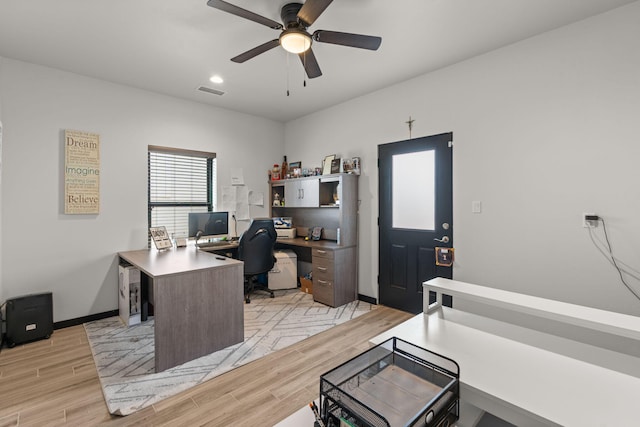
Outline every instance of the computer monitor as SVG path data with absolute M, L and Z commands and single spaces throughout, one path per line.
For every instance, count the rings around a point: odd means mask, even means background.
M 228 226 L 228 212 L 205 212 L 203 213 L 189 213 L 188 222 L 188 236 L 191 238 L 195 238 L 199 231 L 201 233 L 201 239 L 226 237 L 229 233 Z

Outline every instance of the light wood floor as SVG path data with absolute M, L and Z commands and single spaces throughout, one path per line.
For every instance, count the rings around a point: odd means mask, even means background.
M 111 416 L 107 411 L 96 370 L 83 326 L 77 326 L 55 331 L 50 339 L 2 350 L 0 354 L 0 426 L 58 426 L 62 425 L 85 426 L 103 425 L 124 426 L 229 426 L 272 426 L 318 397 L 320 375 L 367 349 L 369 339 L 411 317 L 411 314 L 378 305 L 375 310 L 362 316 L 260 359 L 126 417 Z

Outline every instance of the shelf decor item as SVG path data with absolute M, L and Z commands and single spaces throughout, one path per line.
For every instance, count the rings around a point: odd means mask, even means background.
M 298 178 L 302 176 L 301 161 L 295 161 L 297 162 L 293 162 L 289 163 L 289 167 L 290 175 L 291 178 Z
M 322 175 L 327 175 L 331 174 L 332 167 L 332 163 L 336 156 L 335 155 L 330 155 L 325 157 L 323 161 L 323 166 Z
M 344 173 L 353 173 L 353 159 L 350 159 L 346 158 L 342 160 L 343 163 L 342 168 Z
M 352 169 L 351 173 L 358 175 L 360 175 L 361 171 L 361 161 L 360 157 L 355 157 L 351 159 L 352 161 Z
M 334 158 L 331 162 L 331 174 L 340 173 L 341 171 L 341 159 L 339 158 Z

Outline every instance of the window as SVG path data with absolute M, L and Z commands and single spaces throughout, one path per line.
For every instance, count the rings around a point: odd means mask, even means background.
M 169 235 L 188 235 L 188 213 L 214 211 L 216 196 L 216 153 L 211 153 L 154 146 L 148 146 L 148 227 L 165 226 Z

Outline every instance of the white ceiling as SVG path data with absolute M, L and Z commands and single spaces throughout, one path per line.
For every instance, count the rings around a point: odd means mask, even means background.
M 382 36 L 382 45 L 377 52 L 315 42 L 312 48 L 324 74 L 303 86 L 304 72 L 299 59 L 278 47 L 242 64 L 232 63 L 229 58 L 279 36 L 278 31 L 207 6 L 206 0 L 0 0 L 0 56 L 22 60 L 105 80 L 285 122 L 390 85 L 635 1 L 627 0 L 335 0 L 310 28 L 310 32 L 320 29 Z M 227 0 L 234 4 L 279 22 L 281 8 L 288 0 Z M 202 85 L 226 92 L 222 97 L 195 90 Z M 221 85 L 215 85 L 207 80 L 214 74 L 220 74 L 226 81 Z

